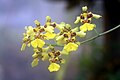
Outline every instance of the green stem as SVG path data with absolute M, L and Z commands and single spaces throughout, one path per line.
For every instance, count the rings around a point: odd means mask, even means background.
M 111 32 L 112 31 L 113 31 L 120 27 L 120 25 L 117 26 L 107 31 L 103 32 L 99 34 L 96 30 L 94 31 L 98 34 L 97 35 L 93 37 L 88 39 L 81 42 L 79 43 L 83 44 L 87 42 L 91 41 L 99 37 Z M 64 47 L 56 44 L 46 44 L 48 47 L 48 45 L 60 47 Z
M 97 35 L 99 34 L 97 30 L 95 28 L 94 30 Z
M 95 39 L 108 33 L 115 30 L 120 27 L 120 25 L 117 26 L 107 31 L 101 33 L 93 37 L 88 39 L 81 42 L 81 44 L 83 44 L 87 42 L 91 41 Z

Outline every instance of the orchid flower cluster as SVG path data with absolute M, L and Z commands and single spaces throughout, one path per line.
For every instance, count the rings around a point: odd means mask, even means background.
M 88 12 L 87 7 L 88 6 L 82 7 L 82 9 L 83 13 L 78 16 L 75 21 L 74 24 L 82 23 L 80 24 L 83 24 L 79 27 L 72 28 L 70 24 L 65 24 L 67 23 L 62 22 L 59 24 L 55 22 L 52 22 L 51 17 L 47 16 L 46 19 L 46 23 L 42 26 L 38 20 L 35 20 L 34 22 L 36 26 L 37 27 L 33 27 L 31 26 L 25 27 L 26 32 L 22 34 L 24 36 L 22 41 L 23 43 L 21 49 L 21 51 L 25 50 L 26 46 L 30 47 L 31 45 L 33 48 L 33 50 L 34 52 L 32 56 L 33 58 L 33 62 L 32 60 L 31 66 L 34 67 L 38 65 L 40 58 L 43 61 L 48 60 L 50 63 L 49 67 L 48 65 L 48 70 L 51 72 L 58 71 L 60 68 L 60 64 L 65 63 L 65 59 L 62 58 L 62 55 L 68 55 L 72 52 L 77 50 L 80 44 L 80 42 L 75 38 L 79 37 L 82 38 L 86 36 L 87 32 L 92 30 L 97 26 L 91 22 L 92 18 L 96 18 L 97 19 L 101 17 L 100 15 L 94 14 L 92 12 Z M 54 45 L 49 44 L 49 45 L 45 42 L 49 40 L 54 40 L 57 46 L 62 46 L 62 50 L 56 50 Z M 55 33 L 55 29 L 57 29 L 60 31 L 57 33 Z

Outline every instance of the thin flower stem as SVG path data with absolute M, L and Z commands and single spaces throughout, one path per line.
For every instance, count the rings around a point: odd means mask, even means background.
M 120 27 L 120 25 L 117 26 L 107 31 L 101 33 L 93 37 L 88 39 L 81 42 L 81 44 L 83 44 L 87 42 L 91 41 L 95 39 L 108 33 L 115 30 Z
M 83 44 L 93 40 L 99 37 L 111 32 L 119 28 L 120 26 L 120 25 L 117 26 L 111 29 L 101 33 L 98 33 L 95 29 L 95 31 L 97 34 L 97 35 L 93 37 L 88 39 L 81 42 L 79 43 L 82 44 Z M 48 47 L 48 45 L 60 47 L 64 47 L 56 44 L 46 44 Z
M 95 28 L 94 30 L 97 35 L 99 34 L 97 30 Z

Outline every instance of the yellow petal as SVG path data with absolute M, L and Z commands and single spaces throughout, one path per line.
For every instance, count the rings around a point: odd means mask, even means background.
M 35 52 L 32 56 L 33 58 L 37 58 L 39 54 L 38 54 Z
M 56 37 L 56 41 L 59 41 L 63 39 L 65 37 L 63 35 L 59 35 Z
M 95 24 L 88 24 L 87 27 L 88 31 L 90 31 L 94 29 L 95 28 Z
M 27 33 L 29 35 L 34 35 L 33 27 L 32 26 L 28 26 L 26 34 Z
M 67 55 L 71 53 L 69 52 L 67 52 L 67 51 L 63 49 L 61 52 L 61 54 Z
M 36 39 L 32 41 L 31 42 L 32 47 L 37 48 L 37 44 L 38 46 Z
M 97 19 L 101 18 L 102 16 L 101 15 L 93 14 L 93 17 Z
M 42 60 L 44 61 L 49 58 L 48 54 L 46 53 L 42 53 Z
M 74 51 L 76 51 L 78 49 L 78 45 L 74 43 L 70 43 L 72 42 L 68 43 L 68 44 L 64 46 L 63 50 L 64 50 L 69 53 L 69 52 Z
M 39 60 L 40 59 L 36 58 L 32 61 L 31 66 L 34 67 L 38 65 Z
M 87 23 L 84 24 L 80 26 L 80 30 L 86 32 L 87 30 L 87 28 L 85 24 Z
M 48 68 L 49 71 L 51 72 L 58 71 L 60 69 L 60 65 L 56 63 L 51 63 Z
M 53 33 L 46 32 L 44 35 L 46 36 L 46 39 L 50 40 L 48 39 L 53 39 L 56 35 L 57 34 Z
M 41 39 L 37 39 L 37 43 L 39 48 L 42 48 L 45 44 L 46 43 L 42 40 Z
M 48 27 L 44 28 L 46 32 L 53 33 L 54 31 L 54 30 L 53 26 L 46 26 Z
M 87 9 L 87 6 L 83 6 L 85 7 L 82 7 L 82 11 L 87 11 L 88 7 Z
M 49 47 L 45 47 L 47 48 L 42 48 L 42 52 L 47 52 L 49 49 Z
M 62 21 L 59 25 L 58 23 L 56 27 L 61 31 L 64 29 L 65 25 L 64 21 L 63 23 Z
M 78 27 L 74 28 L 70 31 L 74 32 L 77 32 L 78 31 Z
M 83 31 L 79 31 L 81 32 L 76 32 L 77 36 L 81 37 L 85 37 L 86 35 L 87 34 Z
M 21 51 L 25 50 L 26 46 L 25 42 L 24 44 L 23 42 L 21 49 Z
M 90 31 L 94 29 L 95 28 L 95 24 L 86 23 L 84 24 L 81 26 L 80 25 L 80 30 L 86 32 L 87 30 Z
M 77 20 L 73 23 L 76 24 L 80 22 L 80 16 L 79 16 L 75 19 Z

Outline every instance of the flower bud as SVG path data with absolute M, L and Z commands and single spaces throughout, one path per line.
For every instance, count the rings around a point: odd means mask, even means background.
M 70 24 L 66 24 L 66 28 L 69 29 L 71 28 L 71 25 Z
M 40 24 L 41 23 L 37 20 L 35 20 L 34 23 L 39 26 Z
M 82 11 L 87 11 L 88 7 L 87 9 L 87 6 L 83 6 L 85 7 L 82 7 Z
M 51 17 L 50 16 L 46 16 L 46 20 L 47 22 L 51 22 Z

